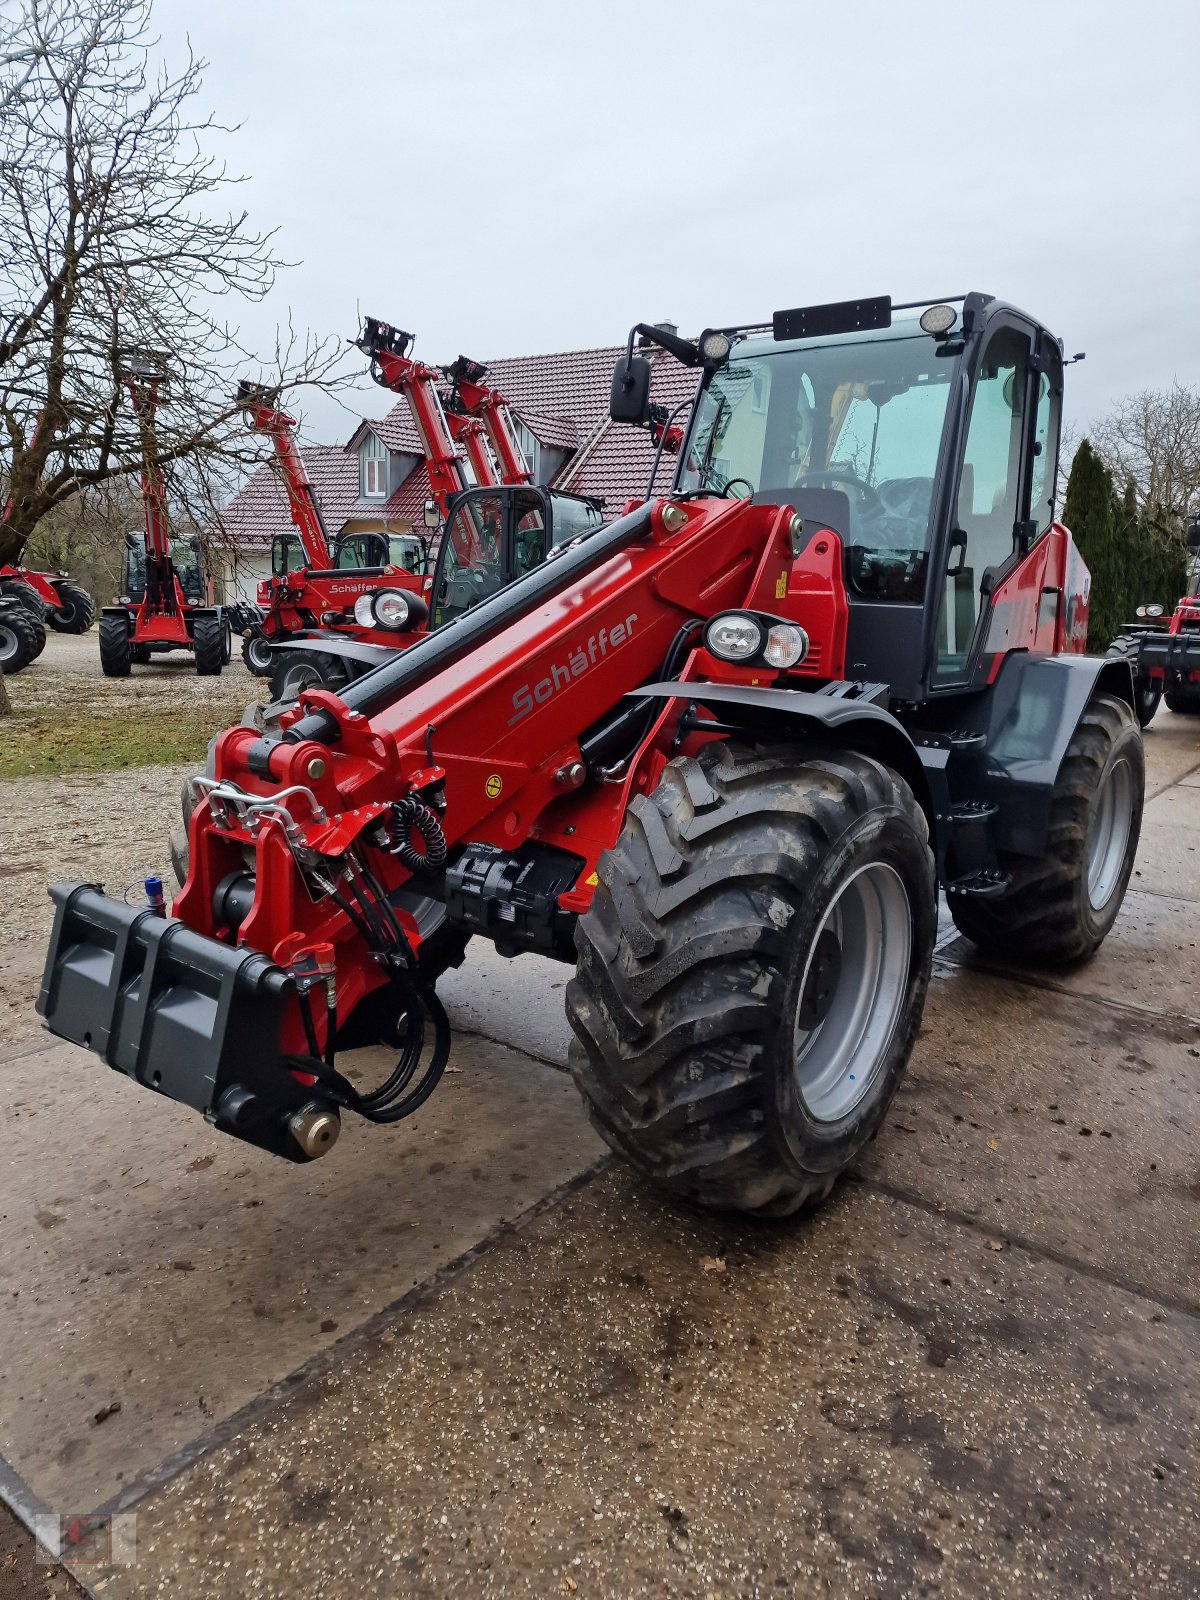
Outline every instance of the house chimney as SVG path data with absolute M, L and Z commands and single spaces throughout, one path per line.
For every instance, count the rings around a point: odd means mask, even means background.
M 674 335 L 678 335 L 678 325 L 668 319 L 654 324 L 656 328 L 669 334 Z

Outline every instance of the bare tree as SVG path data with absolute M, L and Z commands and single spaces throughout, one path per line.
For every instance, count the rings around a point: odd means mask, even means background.
M 1167 391 L 1142 391 L 1120 400 L 1108 415 L 1092 427 L 1090 434 L 1094 447 L 1119 486 L 1132 480 L 1140 510 L 1161 526 L 1178 532 L 1200 509 L 1200 391 L 1175 381 Z
M 149 0 L 25 0 L 18 19 L 0 22 L 0 430 L 13 509 L 0 530 L 0 562 L 16 558 L 41 519 L 82 491 L 97 491 L 142 464 L 138 424 L 123 384 L 127 362 L 150 355 L 170 373 L 169 401 L 158 416 L 157 461 L 173 501 L 196 519 L 200 508 L 219 503 L 237 467 L 257 458 L 257 445 L 244 434 L 233 398 L 236 380 L 256 368 L 221 307 L 262 298 L 282 267 L 270 234 L 253 231 L 245 213 L 229 206 L 229 189 L 239 182 L 207 148 L 222 126 L 194 108 L 205 64 L 191 54 L 178 72 L 154 64 Z M 292 341 L 278 350 L 272 379 L 283 384 L 328 380 L 335 356 L 332 344 Z

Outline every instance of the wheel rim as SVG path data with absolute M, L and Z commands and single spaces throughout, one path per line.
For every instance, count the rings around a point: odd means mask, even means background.
M 16 658 L 20 651 L 20 640 L 18 634 L 4 623 L 0 623 L 0 668 L 7 669 L 12 660 Z
M 1156 685 L 1151 684 L 1143 687 L 1140 691 L 1139 699 L 1143 723 L 1148 722 L 1152 717 L 1157 707 L 1160 696 L 1160 691 Z
M 1122 758 L 1111 766 L 1103 781 L 1095 804 L 1088 836 L 1088 889 L 1089 903 L 1094 911 L 1101 911 L 1114 895 L 1121 875 L 1132 824 L 1134 780 L 1129 760 Z
M 251 666 L 260 671 L 267 669 L 271 665 L 272 653 L 270 647 L 265 640 L 254 638 L 248 647 L 247 653 Z
M 807 1111 L 817 1122 L 837 1122 L 850 1113 L 869 1092 L 883 1066 L 903 1011 L 912 956 L 913 920 L 907 890 L 897 870 L 878 861 L 861 868 L 843 883 L 824 915 L 809 949 L 794 1026 L 793 1077 Z
M 291 666 L 284 674 L 279 699 L 284 700 L 295 699 L 305 688 L 321 682 L 320 675 L 315 667 L 307 663 Z

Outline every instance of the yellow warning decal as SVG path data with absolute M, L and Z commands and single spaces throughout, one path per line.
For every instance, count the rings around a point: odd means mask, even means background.
M 786 597 L 788 586 L 788 575 L 785 569 L 777 579 L 775 589 L 775 598 L 782 599 Z
M 498 798 L 502 791 L 503 786 L 502 777 L 498 774 L 492 774 L 487 777 L 485 784 L 485 792 L 488 797 L 492 799 Z
M 586 886 L 595 887 L 598 883 L 598 875 L 594 870 L 584 881 Z

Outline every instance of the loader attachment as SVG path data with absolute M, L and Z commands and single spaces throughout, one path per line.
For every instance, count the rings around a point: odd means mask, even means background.
M 335 1141 L 340 1126 L 337 1106 L 290 1068 L 279 1047 L 285 1006 L 296 994 L 295 978 L 262 954 L 225 945 L 189 929 L 179 921 L 107 896 L 96 886 L 56 882 L 50 889 L 55 918 L 37 1009 L 50 1033 L 94 1051 L 114 1068 L 148 1087 L 202 1113 L 216 1128 L 297 1162 L 324 1153 Z

